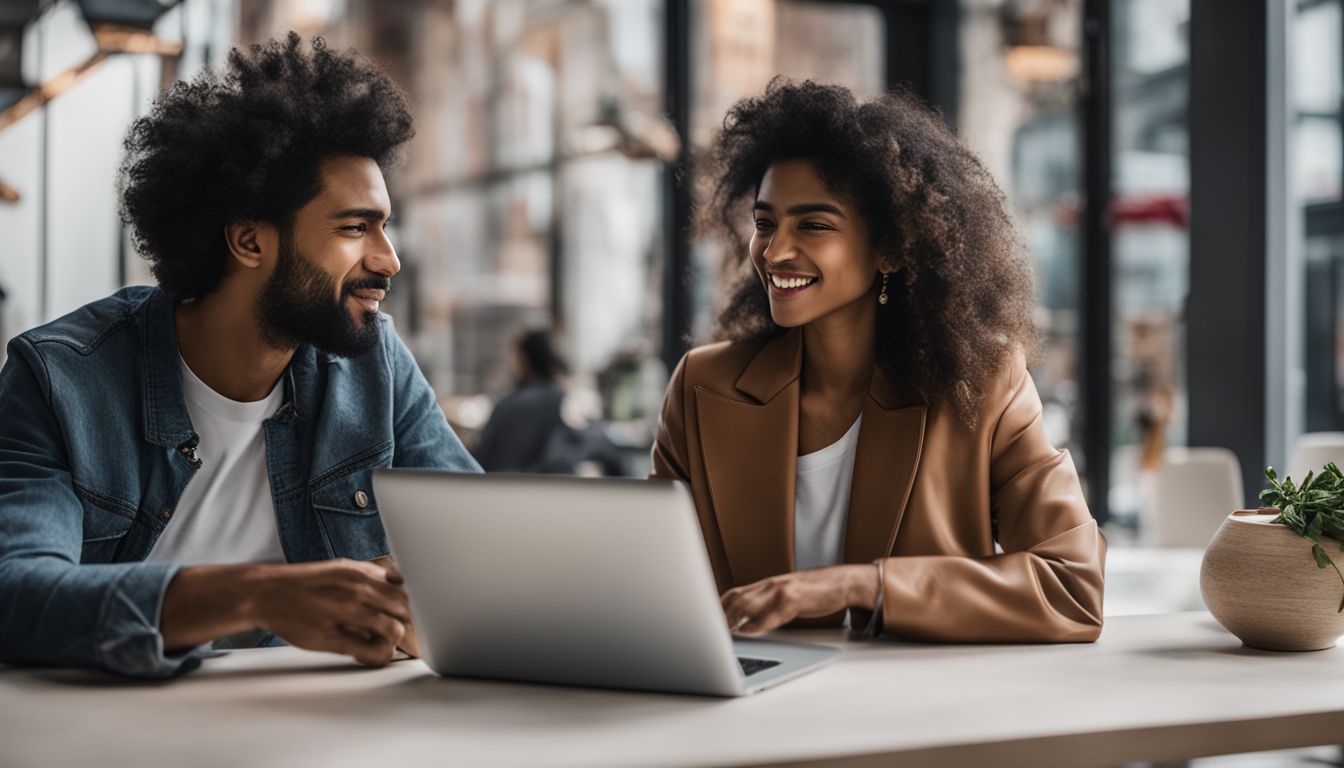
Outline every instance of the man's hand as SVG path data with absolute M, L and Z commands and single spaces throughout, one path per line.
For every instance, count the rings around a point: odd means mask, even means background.
M 416 658 L 421 657 L 418 639 L 413 622 L 408 620 L 405 624 L 405 633 L 398 644 L 398 648 L 410 656 Z M 404 584 L 404 580 L 391 554 L 389 554 L 367 561 L 385 568 L 388 572 L 388 578 L 393 584 L 400 585 Z
M 409 607 L 399 574 L 373 563 L 342 559 L 273 567 L 257 581 L 255 604 L 256 625 L 301 648 L 345 654 L 364 664 L 374 666 L 388 663 L 402 639 L 410 619 Z
M 877 566 L 873 565 L 844 565 L 783 574 L 767 578 L 748 585 L 732 589 L 722 595 L 721 602 L 729 627 L 735 633 L 764 633 L 786 624 L 797 618 L 810 618 L 826 616 L 849 607 L 871 608 L 876 597 Z
M 299 564 L 194 566 L 183 569 L 172 579 L 164 599 L 160 624 L 166 650 L 190 648 L 226 635 L 260 627 L 297 647 L 346 654 L 367 665 L 380 665 L 389 662 L 409 623 L 409 608 L 399 573 L 377 564 L 340 559 Z

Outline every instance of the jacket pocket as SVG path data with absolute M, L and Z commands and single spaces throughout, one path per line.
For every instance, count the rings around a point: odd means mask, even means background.
M 80 563 L 111 563 L 122 540 L 129 531 L 134 521 L 134 513 L 128 505 L 121 501 L 76 484 L 75 489 L 83 508 L 83 536 Z
M 364 560 L 388 554 L 388 547 L 372 486 L 372 469 L 391 465 L 392 450 L 390 443 L 386 448 L 360 456 L 333 472 L 328 473 L 311 489 L 311 504 L 317 515 L 335 556 Z

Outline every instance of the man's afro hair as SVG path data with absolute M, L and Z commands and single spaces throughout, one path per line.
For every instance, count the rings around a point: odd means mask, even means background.
M 213 291 L 222 279 L 228 255 L 224 234 L 225 225 L 240 220 L 265 221 L 287 229 L 295 212 L 321 192 L 321 162 L 335 154 L 371 157 L 385 170 L 414 132 L 406 98 L 384 73 L 352 52 L 340 54 L 329 51 L 321 38 L 315 38 L 308 51 L 293 31 L 284 39 L 229 52 L 227 71 L 221 77 L 206 73 L 189 82 L 178 82 L 132 125 L 125 141 L 126 154 L 119 180 L 122 219 L 131 229 L 136 250 L 147 260 L 162 290 L 177 299 L 198 298 Z

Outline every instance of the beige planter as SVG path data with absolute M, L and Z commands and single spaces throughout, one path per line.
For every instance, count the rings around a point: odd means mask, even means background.
M 1211 615 L 1248 646 L 1274 651 L 1309 651 L 1334 647 L 1344 633 L 1344 613 L 1339 612 L 1344 586 L 1333 568 L 1317 568 L 1311 553 L 1311 544 L 1284 525 L 1271 524 L 1278 510 L 1237 510 L 1224 521 L 1204 554 L 1200 578 L 1200 590 Z M 1336 562 L 1344 569 L 1344 554 L 1334 539 L 1322 539 L 1321 544 Z

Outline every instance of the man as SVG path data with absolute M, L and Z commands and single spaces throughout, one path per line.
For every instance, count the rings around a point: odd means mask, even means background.
M 513 344 L 513 373 L 515 389 L 497 402 L 481 432 L 478 444 L 472 453 L 487 472 L 572 472 L 579 458 L 576 431 L 566 425 L 561 415 L 565 394 L 559 380 L 568 368 L 555 348 L 550 332 L 544 329 L 534 329 L 518 335 Z M 575 449 L 557 451 L 558 446 Z M 557 462 L 568 466 L 554 466 Z
M 253 630 L 307 648 L 348 654 L 364 664 L 387 663 L 398 644 L 413 650 L 406 596 L 394 567 L 366 562 L 389 552 L 369 479 L 373 467 L 402 466 L 480 470 L 449 428 L 427 383 L 379 307 L 400 265 L 385 230 L 391 211 L 382 171 L 413 132 L 405 101 L 387 77 L 359 58 L 331 53 L 319 39 L 306 51 L 292 32 L 286 41 L 231 54 L 227 74 L 176 85 L 129 133 L 121 183 L 124 217 L 159 286 L 127 288 L 13 340 L 0 379 L 0 662 L 98 667 L 136 677 L 168 676 L 195 667 L 207 643 Z

